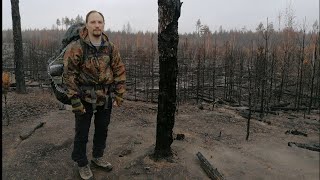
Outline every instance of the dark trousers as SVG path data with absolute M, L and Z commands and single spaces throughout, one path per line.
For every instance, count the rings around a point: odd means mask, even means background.
M 110 122 L 111 113 L 112 107 L 112 103 L 110 98 L 108 104 L 108 109 L 106 109 L 104 105 L 102 106 L 97 106 L 96 108 L 97 112 L 93 113 L 92 104 L 82 101 L 82 103 L 86 109 L 86 113 L 82 115 L 75 114 L 75 131 L 74 146 L 72 154 L 72 160 L 78 163 L 78 166 L 81 167 L 86 166 L 88 163 L 86 152 L 86 146 L 88 141 L 88 137 L 91 121 L 93 114 L 94 114 L 94 121 L 95 128 L 93 140 L 93 149 L 92 156 L 95 158 L 102 157 L 106 146 L 106 141 L 108 130 L 108 126 Z

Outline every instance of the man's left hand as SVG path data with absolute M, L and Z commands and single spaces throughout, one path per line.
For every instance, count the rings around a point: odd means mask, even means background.
M 118 107 L 119 107 L 119 106 L 116 100 L 113 101 L 113 106 Z

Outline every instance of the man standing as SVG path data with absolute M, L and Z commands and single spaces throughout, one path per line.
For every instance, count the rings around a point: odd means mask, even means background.
M 96 166 L 101 167 L 108 171 L 112 170 L 112 165 L 103 159 L 104 150 L 106 146 L 106 141 L 112 106 L 120 106 L 123 101 L 123 95 L 125 92 L 125 79 L 126 81 L 125 67 L 122 61 L 118 50 L 109 40 L 107 36 L 104 32 L 104 26 L 105 24 L 104 17 L 100 12 L 93 10 L 86 15 L 86 22 L 85 27 L 80 30 L 80 39 L 69 44 L 64 56 L 64 72 L 63 79 L 67 87 L 67 95 L 71 100 L 72 110 L 75 114 L 75 131 L 74 146 L 72 154 L 72 158 L 78 165 L 79 173 L 82 179 L 91 179 L 93 175 L 89 165 L 86 153 L 86 145 L 88 141 L 88 135 L 93 114 L 94 114 L 94 121 L 95 129 L 93 141 L 93 149 L 92 153 L 93 159 L 90 161 Z M 114 94 L 114 98 L 110 97 Z

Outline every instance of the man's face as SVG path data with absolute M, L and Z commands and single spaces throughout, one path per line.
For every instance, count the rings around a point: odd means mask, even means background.
M 88 22 L 86 24 L 87 30 L 88 28 L 88 33 L 96 37 L 102 36 L 101 35 L 104 30 L 104 22 L 102 17 L 99 13 L 93 12 L 95 13 L 91 13 L 88 18 Z

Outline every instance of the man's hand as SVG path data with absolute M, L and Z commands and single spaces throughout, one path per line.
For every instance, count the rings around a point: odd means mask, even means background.
M 84 107 L 79 98 L 73 98 L 72 100 L 71 98 L 72 111 L 73 113 L 81 115 L 85 113 L 86 112 Z
M 120 96 L 115 96 L 113 102 L 113 106 L 118 107 L 120 107 L 123 101 L 123 98 L 118 97 Z
M 119 107 L 119 106 L 116 100 L 113 101 L 113 106 L 118 107 Z

